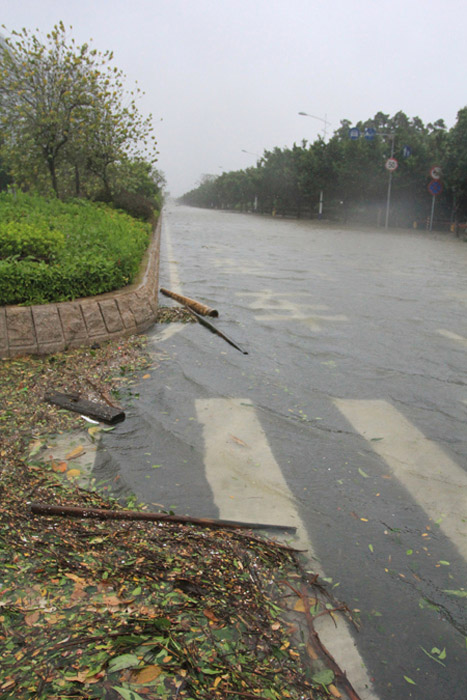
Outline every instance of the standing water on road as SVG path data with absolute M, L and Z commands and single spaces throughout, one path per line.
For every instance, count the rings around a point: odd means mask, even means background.
M 189 515 L 296 525 L 310 557 L 310 569 L 322 572 L 336 596 L 349 605 L 362 628 L 353 638 L 375 688 L 366 697 L 465 700 L 466 637 L 467 401 L 467 244 L 450 236 L 419 232 L 341 229 L 322 224 L 171 206 L 163 214 L 161 285 L 201 301 L 219 310 L 215 325 L 250 353 L 245 356 L 198 324 L 157 326 L 148 337 L 158 368 L 138 386 L 139 398 L 127 411 L 127 421 L 105 436 L 95 464 L 95 477 L 109 479 L 147 503 Z

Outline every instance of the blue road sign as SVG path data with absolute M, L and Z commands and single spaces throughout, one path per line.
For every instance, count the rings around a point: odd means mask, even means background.
M 411 153 L 412 155 L 412 150 L 410 146 L 406 145 L 403 148 L 403 157 L 406 158 L 410 157 Z
M 360 131 L 358 128 L 354 127 L 354 128 L 349 129 L 349 136 L 351 140 L 357 140 L 360 136 Z
M 428 189 L 430 193 L 434 196 L 436 196 L 440 194 L 443 188 L 442 183 L 438 180 L 431 180 L 431 181 L 428 186 Z
M 368 127 L 369 128 L 365 128 L 364 135 L 365 139 L 370 141 L 374 139 L 376 134 L 376 130 L 374 128 Z

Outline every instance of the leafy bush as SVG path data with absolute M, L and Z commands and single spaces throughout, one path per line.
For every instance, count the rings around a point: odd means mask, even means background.
M 120 288 L 130 283 L 137 273 L 142 256 L 149 242 L 151 226 L 105 205 L 78 200 L 66 204 L 58 200 L 48 200 L 35 196 L 20 194 L 16 196 L 2 192 L 0 196 L 0 230 L 10 232 L 3 237 L 5 253 L 0 254 L 0 304 L 38 304 L 53 301 L 62 301 L 98 294 Z
M 131 192 L 124 190 L 122 190 L 114 195 L 113 202 L 115 207 L 124 211 L 136 218 L 146 221 L 151 222 L 155 220 L 154 204 L 146 197 L 140 194 Z
M 37 223 L 34 225 L 19 221 L 0 221 L 0 259 L 16 256 L 20 258 L 30 257 L 40 260 L 50 261 L 55 258 L 59 251 L 63 247 L 65 240 L 65 235 L 60 231 L 52 230 L 48 228 L 46 223 L 41 226 Z

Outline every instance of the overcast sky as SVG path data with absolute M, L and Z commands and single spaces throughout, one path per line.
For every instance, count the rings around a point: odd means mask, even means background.
M 3 0 L 1 22 L 10 30 L 25 27 L 46 32 L 60 20 L 74 28 L 71 33 L 79 43 L 93 39 L 94 48 L 114 50 L 115 64 L 124 71 L 132 84 L 136 79 L 146 94 L 139 104 L 143 114 L 152 113 L 160 152 L 158 166 L 165 173 L 171 193 L 177 196 L 194 187 L 203 175 L 250 167 L 266 148 L 290 146 L 304 138 L 313 141 L 323 130 L 323 121 L 297 115 L 300 110 L 329 121 L 328 137 L 345 117 L 353 122 L 371 117 L 380 110 L 391 115 L 402 109 L 409 117 L 418 116 L 426 123 L 443 117 L 449 127 L 455 123 L 457 111 L 467 104 L 467 4 L 465 0 L 242 0 Z

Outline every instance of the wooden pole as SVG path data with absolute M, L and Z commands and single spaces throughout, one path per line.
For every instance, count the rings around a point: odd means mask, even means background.
M 203 316 L 219 317 L 218 311 L 214 309 L 188 297 L 186 297 L 161 287 L 160 292 L 164 295 L 173 299 L 183 305 L 193 310 Z
M 227 529 L 264 529 L 285 531 L 295 533 L 296 527 L 284 525 L 239 522 L 227 520 L 219 520 L 207 518 L 194 518 L 187 516 L 180 516 L 154 512 L 85 508 L 72 506 L 52 505 L 40 503 L 32 503 L 30 507 L 32 513 L 38 515 L 45 515 L 105 520 L 115 520 L 169 522 L 175 523 L 190 524 L 212 528 Z

